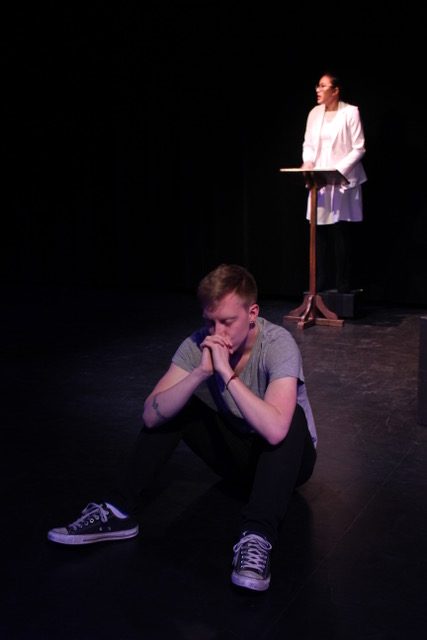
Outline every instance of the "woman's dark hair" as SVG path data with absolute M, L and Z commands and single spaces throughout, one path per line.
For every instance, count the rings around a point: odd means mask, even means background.
M 340 93 L 340 95 L 341 99 L 345 90 L 343 86 L 340 75 L 335 72 L 337 71 L 330 69 L 326 69 L 318 76 L 321 77 L 326 76 L 330 78 L 331 83 L 332 87 L 337 88 L 338 88 Z
M 326 71 L 323 75 L 327 75 L 330 78 L 332 86 L 335 87 L 341 87 L 341 81 L 338 75 L 330 71 Z

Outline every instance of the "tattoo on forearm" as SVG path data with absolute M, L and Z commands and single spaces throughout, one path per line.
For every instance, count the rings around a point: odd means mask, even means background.
M 157 400 L 157 396 L 156 395 L 153 399 L 152 406 L 157 415 L 159 419 L 164 420 L 168 419 L 160 412 L 159 405 Z

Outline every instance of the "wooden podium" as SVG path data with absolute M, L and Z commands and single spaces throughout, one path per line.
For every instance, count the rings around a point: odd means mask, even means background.
M 342 327 L 344 319 L 339 319 L 337 315 L 327 307 L 322 298 L 317 292 L 316 287 L 316 242 L 317 220 L 317 194 L 319 189 L 327 185 L 337 185 L 348 184 L 348 180 L 337 170 L 333 169 L 327 170 L 317 169 L 309 170 L 298 168 L 281 168 L 281 172 L 301 175 L 310 191 L 310 260 L 309 283 L 309 292 L 305 294 L 302 304 L 283 317 L 283 320 L 298 322 L 298 328 L 302 329 L 315 325 Z

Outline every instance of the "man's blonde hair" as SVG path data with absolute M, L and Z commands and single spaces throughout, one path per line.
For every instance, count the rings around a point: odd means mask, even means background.
M 213 308 L 229 293 L 236 293 L 248 307 L 257 302 L 258 291 L 256 281 L 250 272 L 240 265 L 223 263 L 210 272 L 200 281 L 197 291 L 197 295 L 202 308 L 208 309 Z

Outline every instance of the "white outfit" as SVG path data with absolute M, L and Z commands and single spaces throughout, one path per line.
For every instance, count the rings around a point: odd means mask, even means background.
M 318 105 L 313 108 L 308 115 L 303 145 L 303 162 L 312 162 L 317 169 L 337 169 L 349 180 L 349 184 L 342 186 L 328 185 L 318 190 L 317 224 L 331 224 L 341 221 L 357 222 L 363 220 L 362 197 L 361 184 L 367 180 L 361 159 L 365 153 L 365 143 L 364 134 L 358 107 L 339 101 L 338 111 L 326 111 L 324 105 Z M 310 220 L 310 195 L 307 204 L 307 219 Z

